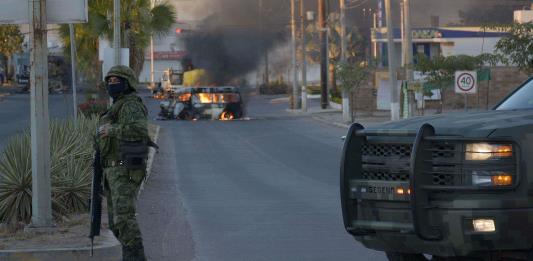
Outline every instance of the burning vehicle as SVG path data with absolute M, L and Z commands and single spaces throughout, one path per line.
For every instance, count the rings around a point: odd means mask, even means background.
M 533 191 L 533 162 L 529 159 L 533 153 L 533 77 L 489 112 L 459 113 L 414 118 L 366 128 L 359 124 L 352 125 L 345 140 L 341 169 L 341 201 L 344 223 L 347 232 L 368 248 L 386 252 L 389 260 L 427 260 L 423 254 L 433 255 L 433 260 L 513 260 L 533 260 L 533 210 L 531 202 Z
M 244 114 L 242 99 L 238 87 L 202 87 L 198 88 L 192 87 L 183 88 L 174 93 L 166 100 L 160 103 L 161 110 L 159 114 L 160 118 L 168 120 L 172 119 L 183 120 L 211 119 L 214 120 L 232 120 L 242 118 Z

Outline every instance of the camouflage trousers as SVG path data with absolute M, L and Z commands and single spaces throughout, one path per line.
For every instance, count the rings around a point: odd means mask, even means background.
M 116 237 L 121 243 L 123 247 L 123 260 L 142 261 L 147 260 L 145 259 L 141 233 L 136 218 L 136 198 L 142 179 L 132 178 L 132 171 L 128 171 L 124 166 L 104 168 L 105 184 L 105 195 L 107 199 L 107 203 L 109 222 L 109 227 Z

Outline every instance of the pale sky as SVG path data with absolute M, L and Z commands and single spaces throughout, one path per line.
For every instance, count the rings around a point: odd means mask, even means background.
M 192 20 L 200 20 L 205 17 L 209 15 L 215 11 L 218 4 L 218 0 L 169 0 L 176 7 L 178 14 L 178 20 L 183 20 L 187 21 Z

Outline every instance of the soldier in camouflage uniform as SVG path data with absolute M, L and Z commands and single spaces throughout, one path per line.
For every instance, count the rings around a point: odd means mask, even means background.
M 114 66 L 105 77 L 107 90 L 113 100 L 113 104 L 107 112 L 100 117 L 98 133 L 98 145 L 101 152 L 101 160 L 104 170 L 104 185 L 109 217 L 109 226 L 122 245 L 123 249 L 123 260 L 146 260 L 140 230 L 136 218 L 136 196 L 140 185 L 145 176 L 146 168 L 145 164 L 146 158 L 142 157 L 132 160 L 125 160 L 124 143 L 145 145 L 149 140 L 147 125 L 147 110 L 142 101 L 136 94 L 137 79 L 134 73 L 128 66 Z

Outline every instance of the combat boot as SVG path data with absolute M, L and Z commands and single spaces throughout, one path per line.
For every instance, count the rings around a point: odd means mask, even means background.
M 124 246 L 123 245 L 122 250 L 123 261 L 145 261 L 147 260 L 145 256 L 144 250 L 142 246 L 140 248 L 138 247 L 128 247 Z

